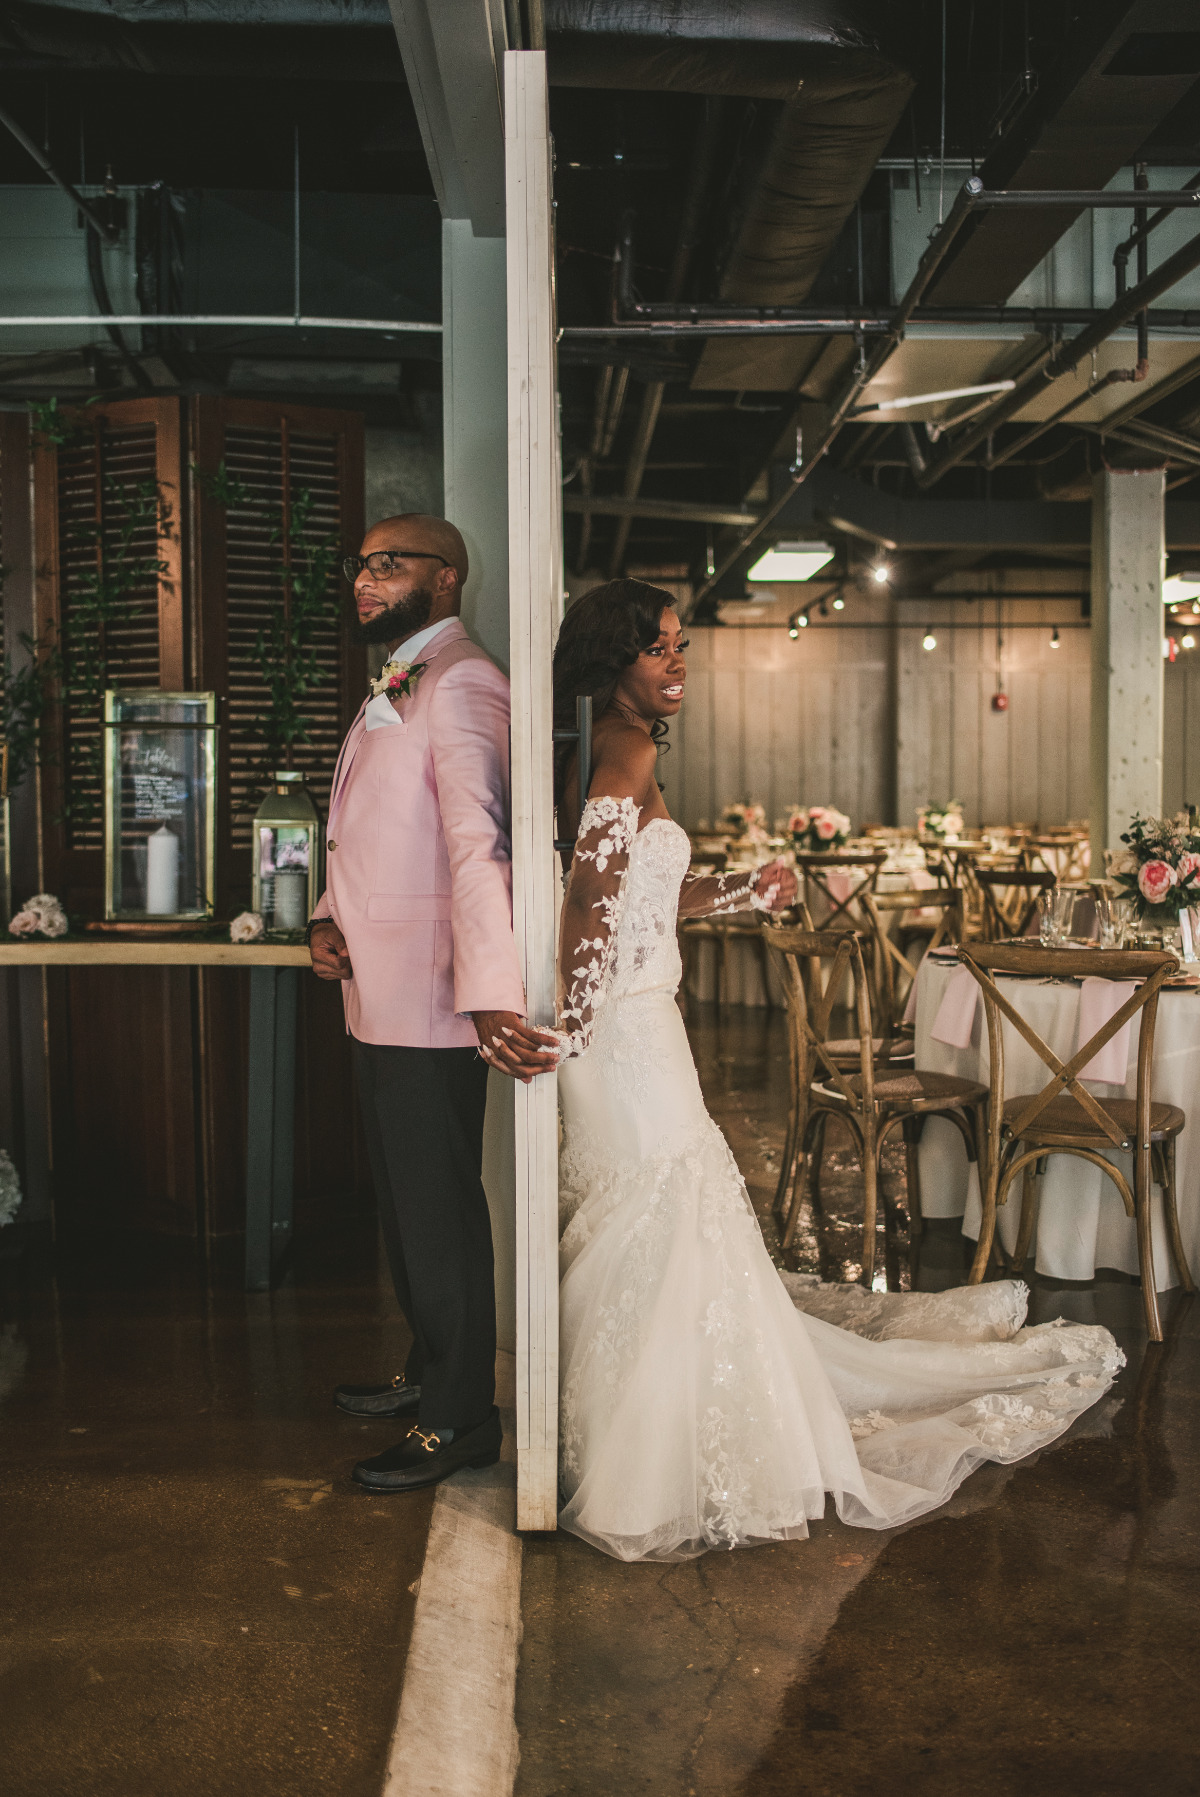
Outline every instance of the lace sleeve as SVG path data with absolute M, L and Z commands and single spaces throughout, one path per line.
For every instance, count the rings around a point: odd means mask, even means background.
M 558 1032 L 562 1043 L 560 1060 L 583 1052 L 589 1046 L 596 1016 L 603 1005 L 623 903 L 630 848 L 637 831 L 639 810 L 632 799 L 606 796 L 587 800 L 581 818 L 561 913 L 558 962 Z
M 728 914 L 749 909 L 770 910 L 771 889 L 765 894 L 760 894 L 759 885 L 762 869 L 757 868 L 730 874 L 685 875 L 679 898 L 678 915 L 683 918 Z

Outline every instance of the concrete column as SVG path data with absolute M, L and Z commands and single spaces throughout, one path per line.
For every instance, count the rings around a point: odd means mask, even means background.
M 1163 684 L 1164 471 L 1113 470 L 1100 473 L 1094 479 L 1091 596 L 1091 760 L 1092 778 L 1091 837 L 1094 872 L 1103 873 L 1103 850 L 1116 847 L 1133 814 L 1158 815 L 1162 806 Z
M 464 592 L 463 619 L 471 634 L 506 672 L 510 666 L 508 596 L 509 537 L 508 522 L 507 270 L 505 238 L 475 238 L 469 220 L 443 219 L 443 381 L 444 515 L 459 527 L 467 544 L 471 572 Z M 490 1075 L 483 1169 L 495 1247 L 498 1338 L 500 1349 L 516 1352 L 516 1288 L 514 1082 L 493 1071 Z
M 463 532 L 472 566 L 464 597 L 463 619 L 471 633 L 507 672 L 509 665 L 508 583 L 506 242 L 503 237 L 475 238 L 469 219 L 443 219 L 443 389 L 445 514 Z

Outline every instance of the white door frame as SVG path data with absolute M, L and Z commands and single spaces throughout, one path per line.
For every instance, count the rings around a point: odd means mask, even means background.
M 510 672 L 512 695 L 512 815 L 514 932 L 522 958 L 529 1018 L 540 1024 L 554 1021 L 555 904 L 553 836 L 551 659 L 562 594 L 561 483 L 557 409 L 548 84 L 545 52 L 509 52 L 504 56 L 507 273 Z M 558 1377 L 557 1079 L 552 1072 L 516 1089 L 516 1364 L 518 1476 L 517 1527 L 526 1530 L 554 1530 L 557 1519 Z

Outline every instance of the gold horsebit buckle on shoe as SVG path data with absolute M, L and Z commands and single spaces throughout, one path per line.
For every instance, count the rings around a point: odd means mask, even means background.
M 435 1432 L 427 1434 L 415 1426 L 408 1431 L 409 1438 L 416 1437 L 420 1440 L 426 1452 L 435 1454 L 441 1444 L 439 1436 Z

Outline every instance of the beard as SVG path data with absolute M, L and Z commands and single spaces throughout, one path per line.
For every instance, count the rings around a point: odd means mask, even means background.
M 365 621 L 355 619 L 354 632 L 356 641 L 361 644 L 387 643 L 402 640 L 420 630 L 428 621 L 433 603 L 432 590 L 424 588 L 414 588 L 411 592 L 392 606 Z

